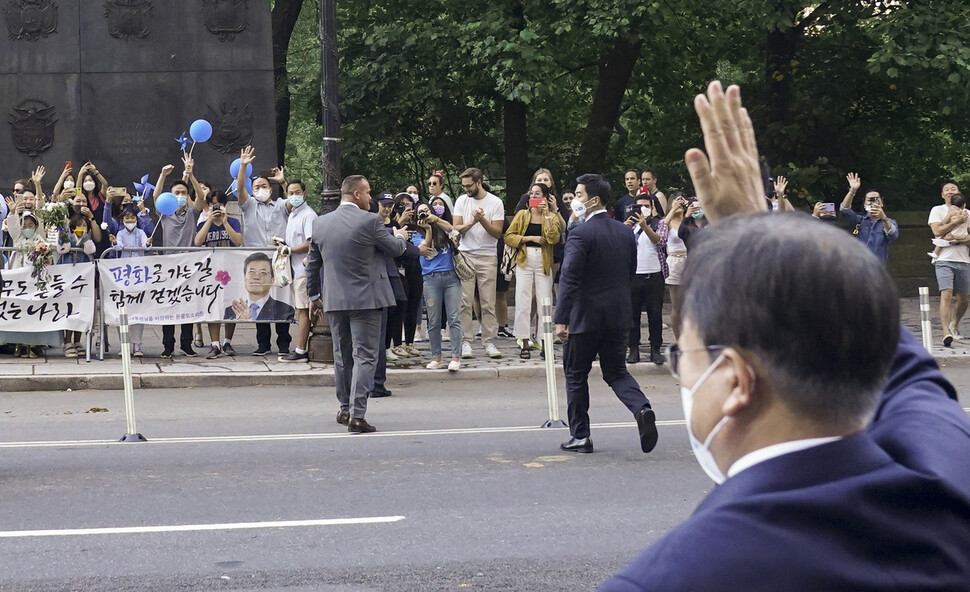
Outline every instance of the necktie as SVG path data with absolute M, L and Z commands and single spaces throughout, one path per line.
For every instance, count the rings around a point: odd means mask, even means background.
M 249 307 L 251 312 L 251 317 L 250 315 L 251 320 L 256 320 L 257 318 L 257 314 L 260 307 L 255 303 L 251 303 Z

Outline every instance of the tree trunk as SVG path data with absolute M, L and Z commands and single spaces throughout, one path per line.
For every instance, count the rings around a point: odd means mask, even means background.
M 288 83 L 287 63 L 289 42 L 303 4 L 303 0 L 276 0 L 272 10 L 272 33 L 275 87 L 276 133 L 277 137 L 277 165 L 283 165 L 284 161 L 289 120 L 290 116 L 290 93 Z
M 531 179 L 531 173 L 528 161 L 527 128 L 527 105 L 521 101 L 515 101 L 505 100 L 504 105 L 504 142 L 506 185 L 506 204 L 516 204 L 519 197 L 528 189 L 527 185 Z
M 604 172 L 610 141 L 619 116 L 623 99 L 641 50 L 642 41 L 619 37 L 600 63 L 598 82 L 577 162 L 574 168 L 577 176 L 589 172 Z
M 789 124 L 792 84 L 792 63 L 795 54 L 797 41 L 802 32 L 797 27 L 783 30 L 775 30 L 768 33 L 766 43 L 765 88 L 765 114 L 764 131 L 761 135 L 764 139 L 762 148 L 765 157 L 769 163 L 786 163 L 791 161 L 794 149 L 791 139 L 785 129 Z

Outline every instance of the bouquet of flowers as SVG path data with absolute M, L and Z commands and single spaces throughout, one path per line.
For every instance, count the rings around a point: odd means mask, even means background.
M 31 277 L 36 279 L 36 286 L 41 291 L 45 291 L 51 278 L 46 266 L 53 264 L 54 258 L 54 252 L 46 241 L 40 240 L 33 243 L 32 249 L 26 253 L 26 257 L 32 266 Z
M 41 222 L 47 230 L 49 240 L 58 244 L 70 243 L 67 227 L 70 214 L 69 205 L 67 202 L 48 202 L 36 212 Z

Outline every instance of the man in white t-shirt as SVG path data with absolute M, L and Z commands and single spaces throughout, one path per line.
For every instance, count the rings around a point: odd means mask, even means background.
M 959 337 L 958 326 L 968 307 L 968 294 L 970 294 L 970 251 L 965 240 L 943 246 L 934 262 L 934 266 L 940 294 L 940 318 L 944 331 L 944 346 L 950 347 L 954 339 Z M 937 239 L 940 239 L 957 226 L 967 221 L 970 213 L 965 209 L 958 213 L 949 211 L 951 196 L 959 192 L 959 188 L 955 182 L 947 180 L 942 187 L 941 194 L 944 203 L 933 208 L 929 214 L 928 223 Z
M 293 180 L 286 183 L 287 201 L 290 211 L 286 226 L 285 241 L 290 250 L 290 262 L 292 271 L 293 305 L 296 310 L 298 329 L 297 343 L 291 352 L 278 358 L 282 362 L 308 362 L 307 345 L 310 332 L 309 301 L 307 286 L 305 260 L 308 254 L 310 242 L 313 231 L 313 224 L 318 214 L 305 201 L 305 184 L 299 180 Z
M 484 189 L 482 183 L 483 178 L 482 171 L 476 168 L 468 168 L 461 176 L 461 184 L 467 194 L 456 199 L 453 215 L 453 227 L 461 236 L 459 249 L 475 272 L 475 278 L 462 282 L 461 322 L 464 332 L 462 347 L 462 358 L 473 357 L 470 341 L 474 334 L 471 318 L 476 286 L 478 290 L 481 308 L 482 342 L 489 358 L 502 358 L 501 354 L 493 344 L 498 329 L 495 311 L 497 269 L 498 271 L 497 245 L 502 236 L 505 210 L 502 200 Z

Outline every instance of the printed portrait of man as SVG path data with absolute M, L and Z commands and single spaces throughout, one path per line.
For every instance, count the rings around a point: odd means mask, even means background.
M 231 305 L 225 309 L 224 319 L 229 320 L 282 321 L 291 321 L 294 317 L 294 308 L 290 305 L 272 298 L 270 292 L 274 286 L 274 275 L 272 263 L 268 255 L 263 252 L 255 252 L 246 258 L 243 271 L 245 288 L 248 295 L 248 300 L 240 299 L 234 300 Z

